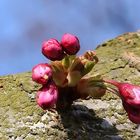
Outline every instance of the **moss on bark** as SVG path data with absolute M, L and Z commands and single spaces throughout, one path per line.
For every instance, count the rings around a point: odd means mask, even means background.
M 35 94 L 40 85 L 35 84 L 31 79 L 31 72 L 24 73 L 15 75 L 11 75 L 0 77 L 0 139 L 5 140 L 17 139 L 36 140 L 36 139 L 43 140 L 75 140 L 73 139 L 82 140 L 98 140 L 103 139 L 107 140 L 112 139 L 124 139 L 129 140 L 136 139 L 140 139 L 138 126 L 129 121 L 127 116 L 125 112 L 122 107 L 120 99 L 114 95 L 107 93 L 101 100 L 97 99 L 95 100 L 91 99 L 85 100 L 79 100 L 74 103 L 71 109 L 63 112 L 61 111 L 57 112 L 54 110 L 44 111 L 37 106 L 35 100 Z M 136 32 L 137 33 L 127 33 L 116 38 L 108 41 L 98 46 L 96 50 L 97 54 L 99 58 L 99 62 L 93 70 L 93 73 L 97 72 L 108 78 L 116 79 L 120 81 L 125 81 L 130 82 L 136 84 L 140 83 L 140 44 L 140 34 Z

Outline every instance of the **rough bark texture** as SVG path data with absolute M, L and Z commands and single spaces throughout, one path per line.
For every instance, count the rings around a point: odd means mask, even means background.
M 31 72 L 16 75 L 12 75 L 0 77 L 0 139 L 5 140 L 20 140 L 24 139 L 29 140 L 111 140 L 119 140 L 123 139 L 128 140 L 136 140 L 140 139 L 140 128 L 136 125 L 129 121 L 127 115 L 122 107 L 121 100 L 117 96 L 107 93 L 101 100 L 97 99 L 79 100 L 74 103 L 71 109 L 64 112 L 62 111 L 57 112 L 54 110 L 44 111 L 37 106 L 35 100 L 35 95 L 36 91 L 39 87 L 31 80 Z M 140 33 L 136 33 L 127 33 L 116 38 L 108 41 L 97 47 L 96 51 L 100 61 L 95 67 L 93 72 L 99 73 L 108 78 L 116 79 L 120 81 L 125 81 L 130 82 L 134 84 L 140 84 Z

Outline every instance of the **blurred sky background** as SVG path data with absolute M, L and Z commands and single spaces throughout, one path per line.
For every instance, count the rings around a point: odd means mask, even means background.
M 136 31 L 140 29 L 140 1 L 136 0 L 0 0 L 0 75 L 13 74 L 26 71 L 30 71 L 34 65 L 43 62 L 49 62 L 41 53 L 41 47 L 42 41 L 47 40 L 50 38 L 56 38 L 60 40 L 62 35 L 67 32 L 74 34 L 79 37 L 81 46 L 80 54 L 87 50 L 95 49 L 97 45 L 105 41 L 115 37 L 123 33 Z

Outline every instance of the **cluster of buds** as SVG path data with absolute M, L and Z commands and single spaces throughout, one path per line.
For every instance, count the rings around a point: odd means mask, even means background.
M 96 55 L 95 51 L 88 51 L 84 54 L 80 56 L 77 56 L 77 53 L 80 49 L 80 44 L 79 39 L 75 36 L 71 34 L 67 33 L 68 34 L 64 34 L 60 42 L 57 40 L 52 38 L 42 44 L 42 53 L 47 59 L 51 60 L 49 64 L 43 63 L 36 65 L 32 70 L 32 80 L 43 86 L 38 90 L 36 97 L 37 104 L 44 110 L 49 109 L 54 107 L 57 109 L 65 109 L 70 107 L 75 100 L 80 99 L 85 99 L 90 96 L 94 98 L 100 98 L 105 95 L 107 89 L 109 89 L 112 93 L 116 93 L 122 100 L 122 103 L 124 108 L 128 114 L 129 119 L 133 122 L 139 124 L 140 122 L 140 87 L 131 84 L 125 83 L 120 83 L 116 81 L 112 80 L 106 80 L 102 78 L 99 74 L 94 74 L 92 70 L 94 66 L 98 61 L 98 57 Z M 112 84 L 118 88 L 109 88 L 107 83 Z
M 68 34 L 64 34 L 60 42 L 57 40 L 52 38 L 42 44 L 42 54 L 47 58 L 52 61 L 48 64 L 46 63 L 42 63 L 35 66 L 32 70 L 32 77 L 33 81 L 37 82 L 37 83 L 42 85 L 41 89 L 37 92 L 36 99 L 37 103 L 41 108 L 45 110 L 50 108 L 55 107 L 59 109 L 64 109 L 70 107 L 74 100 L 80 99 L 85 99 L 89 96 L 91 96 L 95 98 L 99 98 L 103 96 L 105 93 L 106 89 L 103 83 L 100 79 L 102 77 L 98 76 L 94 75 L 94 76 L 90 73 L 95 64 L 99 61 L 94 51 L 87 51 L 84 55 L 80 56 L 76 56 L 77 53 L 80 49 L 80 44 L 79 39 L 75 36 L 71 34 L 67 33 Z

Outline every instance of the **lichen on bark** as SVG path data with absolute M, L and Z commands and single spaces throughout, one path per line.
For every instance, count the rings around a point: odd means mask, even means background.
M 108 92 L 101 100 L 95 99 L 90 98 L 86 100 L 77 100 L 73 105 L 71 109 L 64 111 L 57 111 L 53 109 L 52 110 L 44 111 L 38 107 L 35 101 L 35 93 L 40 87 L 31 80 L 31 72 L 24 73 L 15 75 L 11 75 L 0 77 L 0 139 L 5 140 L 17 139 L 36 140 L 36 139 L 43 140 L 45 139 L 50 140 L 75 140 L 73 139 L 82 140 L 95 140 L 106 139 L 104 140 L 113 139 L 124 139 L 128 140 L 135 139 L 140 139 L 140 128 L 136 125 L 129 121 L 127 115 L 124 110 L 122 106 L 121 101 L 118 97 Z M 106 78 L 114 79 L 125 82 L 130 82 L 134 84 L 139 84 L 140 74 L 139 64 L 140 56 L 140 33 L 137 32 L 133 33 L 127 33 L 120 36 L 114 39 L 105 42 L 97 47 L 96 51 L 99 61 L 93 69 L 93 73 L 97 73 L 101 74 Z

